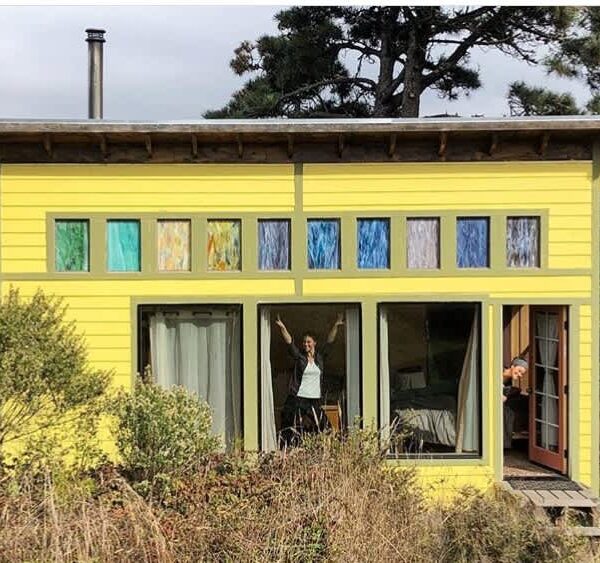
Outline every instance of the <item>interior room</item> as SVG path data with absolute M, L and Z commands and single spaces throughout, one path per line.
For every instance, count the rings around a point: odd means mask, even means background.
M 180 384 L 207 401 L 212 411 L 214 433 L 221 437 L 225 446 L 232 447 L 242 434 L 241 325 L 241 307 L 237 305 L 154 305 L 139 307 L 139 324 L 138 371 L 148 373 L 157 384 L 167 387 Z
M 481 387 L 480 326 L 480 306 L 473 303 L 400 303 L 381 305 L 380 315 L 381 427 L 390 429 L 391 443 L 390 453 L 399 455 L 420 454 L 474 455 L 480 453 Z
M 288 304 L 284 305 L 265 305 L 260 308 L 261 337 L 260 342 L 261 374 L 261 442 L 263 450 L 273 450 L 279 445 L 282 426 L 282 410 L 287 397 L 294 364 L 275 321 L 279 316 L 286 326 L 296 344 L 300 349 L 303 335 L 307 331 L 316 336 L 317 349 L 325 344 L 329 333 L 339 315 L 343 315 L 344 325 L 339 328 L 335 342 L 329 346 L 329 352 L 325 360 L 321 394 L 323 408 L 332 428 L 340 431 L 356 420 L 360 413 L 360 309 L 359 305 L 337 304 Z

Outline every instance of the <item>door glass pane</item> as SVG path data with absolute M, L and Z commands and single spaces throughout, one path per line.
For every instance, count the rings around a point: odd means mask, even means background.
M 557 425 L 559 424 L 559 414 L 558 399 L 545 396 L 542 404 L 543 408 L 542 411 L 542 415 L 541 419 L 552 424 Z
M 209 220 L 207 225 L 208 235 L 207 249 L 208 271 L 237 271 L 241 270 L 241 220 Z
M 55 269 L 59 272 L 80 272 L 89 270 L 89 222 L 86 220 L 56 220 L 55 225 Z
M 290 220 L 260 220 L 258 224 L 259 228 L 259 270 L 290 270 Z
M 507 224 L 506 243 L 507 261 L 507 267 L 539 267 L 539 217 L 507 217 Z
M 544 367 L 536 364 L 535 369 L 535 391 L 537 392 L 544 393 L 545 389 L 546 371 Z
M 558 426 L 551 425 L 547 425 L 547 449 L 554 452 L 558 452 L 558 444 L 559 430 Z
M 463 218 L 457 218 L 457 266 L 460 268 L 481 268 L 489 266 L 489 218 Z
M 543 448 L 547 447 L 546 429 L 546 425 L 539 421 L 536 421 L 536 445 Z
M 407 221 L 407 267 L 413 269 L 435 269 L 440 267 L 440 222 L 439 218 L 409 218 Z
M 107 224 L 107 238 L 108 270 L 116 272 L 133 271 L 140 271 L 140 222 L 137 220 L 109 220 Z
M 535 418 L 541 420 L 543 417 L 543 411 L 544 411 L 543 407 L 544 395 L 540 393 L 536 392 L 535 393 Z
M 357 235 L 358 255 L 357 260 L 358 268 L 365 269 L 389 269 L 390 240 L 390 224 L 389 219 L 359 219 L 357 226 Z
M 160 220 L 158 223 L 158 267 L 160 271 L 189 271 L 190 267 L 190 220 Z
M 339 220 L 308 220 L 308 242 L 308 265 L 309 269 L 340 269 L 340 224 Z

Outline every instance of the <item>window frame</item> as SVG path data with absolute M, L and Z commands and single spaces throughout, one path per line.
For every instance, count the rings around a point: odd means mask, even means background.
M 388 461 L 416 460 L 433 462 L 445 460 L 450 461 L 480 461 L 484 459 L 493 445 L 484 443 L 484 431 L 486 427 L 484 419 L 485 414 L 483 401 L 485 380 L 483 362 L 485 341 L 483 312 L 485 303 L 477 300 L 435 301 L 396 301 L 377 301 L 376 312 L 377 333 L 376 337 L 377 341 L 376 353 L 377 357 L 377 411 L 376 416 L 377 428 L 381 429 L 382 423 L 382 386 L 380 316 L 383 308 L 392 305 L 432 305 L 455 304 L 474 305 L 479 312 L 479 348 L 478 353 L 479 375 L 478 399 L 479 436 L 478 453 L 454 453 L 450 452 L 438 453 L 433 452 L 427 453 L 394 453 L 386 452 L 385 457 Z

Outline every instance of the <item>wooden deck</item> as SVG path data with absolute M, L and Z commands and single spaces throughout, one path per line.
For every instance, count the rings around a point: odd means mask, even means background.
M 554 479 L 538 479 L 532 478 L 530 487 L 526 484 L 526 480 L 516 479 L 517 486 L 511 486 L 510 480 L 503 481 L 504 487 L 523 501 L 532 507 L 533 511 L 541 516 L 550 517 L 555 526 L 570 534 L 595 538 L 600 537 L 600 501 L 593 492 L 574 482 L 561 477 Z M 583 517 L 581 521 L 587 524 L 579 526 L 568 526 L 568 513 L 578 513 Z
M 515 490 L 516 493 L 524 496 L 536 506 L 544 508 L 595 508 L 598 503 L 589 494 L 584 491 L 556 490 L 534 490 L 525 489 L 521 490 Z

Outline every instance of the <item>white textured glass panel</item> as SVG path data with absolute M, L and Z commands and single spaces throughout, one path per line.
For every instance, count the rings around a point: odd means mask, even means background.
M 413 269 L 435 269 L 440 267 L 440 240 L 439 236 L 440 232 L 440 222 L 439 218 L 409 218 L 407 221 L 407 267 Z

